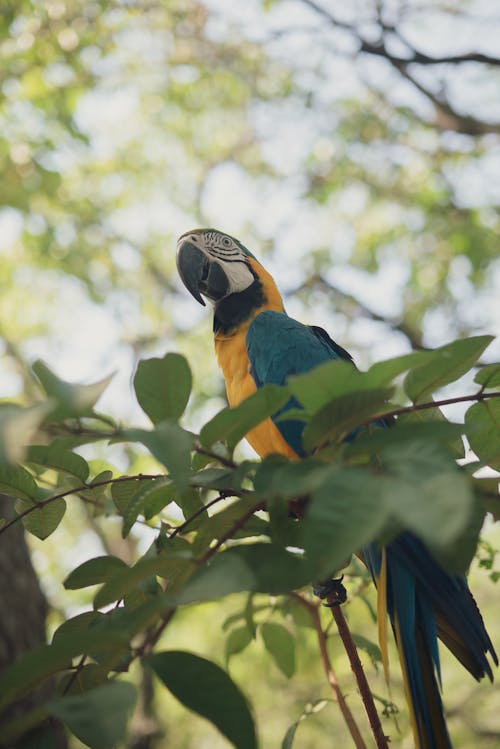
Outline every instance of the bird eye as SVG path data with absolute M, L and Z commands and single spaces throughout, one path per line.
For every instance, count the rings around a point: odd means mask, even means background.
M 222 239 L 222 243 L 224 247 L 230 247 L 232 244 L 231 240 L 227 237 L 223 237 Z

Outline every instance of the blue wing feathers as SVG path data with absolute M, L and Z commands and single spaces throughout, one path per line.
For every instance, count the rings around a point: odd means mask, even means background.
M 290 375 L 305 373 L 320 364 L 335 358 L 344 358 L 339 351 L 344 351 L 340 346 L 338 354 L 332 347 L 333 342 L 323 330 L 324 336 L 317 334 L 318 328 L 314 329 L 290 318 L 286 314 L 273 311 L 264 311 L 254 319 L 248 329 L 246 341 L 251 373 L 257 387 L 267 384 L 284 385 Z M 279 416 L 289 410 L 299 408 L 301 404 L 294 398 L 290 398 L 283 408 L 273 416 L 273 421 L 286 441 L 298 455 L 303 456 L 302 437 L 304 422 L 297 420 L 289 420 L 279 421 Z
M 480 614 L 464 577 L 450 574 L 440 567 L 420 541 L 405 531 L 386 547 L 387 571 L 387 608 L 396 638 L 405 676 L 419 749 L 447 749 L 451 746 L 444 718 L 440 692 L 440 671 L 437 636 L 443 641 L 476 679 L 486 675 L 492 678 L 492 670 L 487 658 L 488 652 L 497 665 L 498 660 Z M 248 329 L 246 341 L 251 373 L 257 387 L 271 383 L 283 386 L 290 375 L 304 373 L 324 362 L 334 359 L 352 360 L 347 351 L 334 342 L 323 329 L 304 325 L 279 312 L 264 311 L 253 320 Z M 301 440 L 304 422 L 297 420 L 275 421 L 277 414 L 273 420 L 284 438 L 301 457 L 304 453 Z M 381 550 L 372 544 L 361 551 L 375 581 L 381 570 Z M 299 407 L 298 402 L 292 398 L 279 413 Z M 381 420 L 379 426 L 389 426 Z

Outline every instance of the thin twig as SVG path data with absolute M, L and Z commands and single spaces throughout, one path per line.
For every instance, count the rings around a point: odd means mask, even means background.
M 213 499 L 205 504 L 196 511 L 183 523 L 175 528 L 172 532 L 169 537 L 171 539 L 181 532 L 185 530 L 187 526 L 191 524 L 199 515 L 203 514 L 206 510 L 222 500 L 227 498 L 228 496 L 225 492 L 221 492 L 218 496 Z
M 358 654 L 357 649 L 344 616 L 341 606 L 334 603 L 331 607 L 331 611 L 337 625 L 338 630 L 350 662 L 351 668 L 355 677 L 362 699 L 371 729 L 378 749 L 388 749 L 388 738 L 385 736 L 373 698 L 371 690 L 369 686 Z
M 195 451 L 200 454 L 209 457 L 225 466 L 229 468 L 236 468 L 237 464 L 230 459 L 220 455 L 199 445 L 195 445 Z
M 492 398 L 500 397 L 500 392 L 488 393 L 481 390 L 474 394 L 464 396 L 460 396 L 434 401 L 417 404 L 392 410 L 382 414 L 377 418 L 387 418 L 417 411 L 435 408 L 463 402 L 478 401 L 483 401 Z M 359 425 L 369 424 L 373 422 L 373 417 Z
M 0 528 L 0 535 L 6 531 L 10 527 L 21 520 L 26 516 L 33 512 L 42 508 L 58 499 L 85 491 L 91 490 L 95 488 L 116 483 L 121 483 L 136 480 L 152 480 L 161 478 L 165 478 L 165 474 L 138 474 L 136 475 L 118 477 L 89 484 L 85 484 L 60 492 L 53 496 L 39 502 L 34 501 L 33 505 L 18 515 Z
M 227 540 L 231 538 L 236 532 L 240 530 L 253 515 L 256 511 L 265 509 L 265 503 L 260 502 L 251 507 L 234 523 L 230 529 L 219 538 L 214 546 L 210 547 L 207 551 L 198 561 L 199 565 L 201 566 L 209 560 Z
M 293 597 L 301 603 L 308 611 L 315 629 L 323 667 L 334 696 L 345 721 L 354 743 L 357 749 L 368 749 L 363 738 L 352 713 L 343 695 L 338 681 L 332 667 L 327 648 L 327 637 L 321 625 L 318 605 L 313 604 L 298 593 L 292 593 Z

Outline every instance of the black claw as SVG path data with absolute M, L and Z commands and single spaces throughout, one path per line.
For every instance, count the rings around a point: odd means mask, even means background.
M 334 578 L 313 584 L 313 593 L 321 599 L 329 599 L 323 605 L 327 607 L 331 607 L 345 603 L 347 599 L 347 592 L 342 583 L 344 576 L 343 574 L 340 578 Z

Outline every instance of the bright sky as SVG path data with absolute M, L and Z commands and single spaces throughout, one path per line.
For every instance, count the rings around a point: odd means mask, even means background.
M 247 226 L 253 226 L 257 235 L 275 240 L 274 256 L 265 260 L 285 291 L 299 285 L 303 274 L 296 260 L 313 246 L 332 246 L 335 263 L 330 272 L 331 280 L 382 315 L 397 315 L 408 276 L 407 262 L 392 255 L 375 276 L 349 265 L 354 241 L 353 227 L 361 218 L 366 197 L 362 187 L 343 192 L 329 213 L 317 205 L 297 204 L 303 185 L 299 166 L 311 146 L 328 151 L 333 144 L 318 137 L 317 113 L 297 111 L 293 102 L 288 105 L 255 105 L 253 121 L 264 142 L 263 152 L 268 161 L 284 175 L 279 185 L 269 178 L 251 179 L 238 165 L 226 163 L 214 169 L 204 192 L 203 209 L 208 222 L 246 240 Z M 117 295 L 105 309 L 90 302 L 78 281 L 66 280 L 59 291 L 61 309 L 71 309 L 71 315 L 55 314 L 50 337 L 31 341 L 24 349 L 29 359 L 41 357 L 63 377 L 75 381 L 97 380 L 111 371 L 118 372 L 101 405 L 128 420 L 141 418 L 129 392 L 134 363 L 129 347 L 117 342 L 124 337 L 123 316 L 117 315 L 117 305 L 128 303 Z M 208 0 L 207 5 L 215 11 L 208 28 L 215 38 L 227 36 L 229 27 L 257 40 L 273 38 L 270 49 L 277 60 L 300 60 L 302 82 L 307 85 L 317 64 L 325 57 L 325 46 L 332 44 L 332 32 L 319 22 L 317 16 L 297 1 L 274 4 L 264 15 L 257 0 L 236 4 L 230 0 Z M 105 157 L 121 144 L 140 137 L 141 117 L 137 110 L 137 92 L 132 84 L 110 92 L 106 85 L 83 98 L 76 119 L 89 134 L 96 150 Z M 472 3 L 489 24 L 454 26 L 453 31 L 429 10 L 413 18 L 406 35 L 428 53 L 467 49 L 473 44 L 485 51 L 497 52 L 500 22 L 496 0 Z M 160 233 L 180 233 L 191 227 L 189 218 L 173 206 L 159 186 L 156 194 L 108 217 L 117 232 L 138 246 L 152 227 Z M 331 58 L 329 73 L 316 93 L 325 101 L 361 90 L 363 77 L 378 86 L 387 86 L 387 68 L 373 60 L 355 66 L 349 56 L 353 51 L 345 35 L 333 32 L 339 46 L 348 56 Z M 464 204 L 493 203 L 500 198 L 500 145 L 496 145 L 488 159 L 466 171 L 460 164 L 450 176 Z M 500 333 L 499 297 L 493 289 L 500 288 L 500 261 L 495 270 L 490 287 L 473 300 L 467 278 L 468 267 L 458 259 L 451 269 L 451 283 L 463 296 L 470 320 L 489 332 Z M 355 351 L 369 349 L 371 360 L 386 358 L 409 349 L 404 337 L 368 320 L 358 319 L 349 328 L 349 344 Z M 325 325 L 334 337 L 345 344 L 345 321 L 320 304 L 306 311 L 296 299 L 287 299 L 288 312 L 308 322 Z M 480 102 L 489 116 L 500 116 L 500 99 L 473 78 L 464 82 L 464 107 Z M 429 345 L 439 345 L 453 337 L 453 322 L 436 312 L 426 320 L 425 335 Z M 19 214 L 7 209 L 0 213 L 0 252 L 9 250 L 21 230 Z M 345 21 L 372 5 L 360 0 L 351 4 L 333 0 L 324 3 Z M 207 326 L 206 311 L 198 308 L 187 295 L 179 309 L 179 316 Z M 148 55 L 153 62 L 157 51 L 136 31 L 127 39 L 133 53 Z M 398 79 L 391 94 L 398 103 L 416 102 L 410 85 Z M 14 375 L 7 373 L 0 375 L 0 388 L 5 395 L 14 397 L 20 384 Z M 175 163 L 177 156 L 167 140 L 150 146 L 160 157 Z M 131 268 L 138 259 L 125 243 L 119 251 L 123 265 Z M 316 43 L 299 29 L 321 26 Z M 488 353 L 488 359 L 500 358 L 500 343 Z M 377 220 L 390 221 L 392 217 L 379 215 Z M 425 110 L 428 105 L 422 100 L 416 103 Z M 172 342 L 165 340 L 165 348 L 172 348 Z M 282 33 L 284 29 L 298 29 L 292 33 Z

